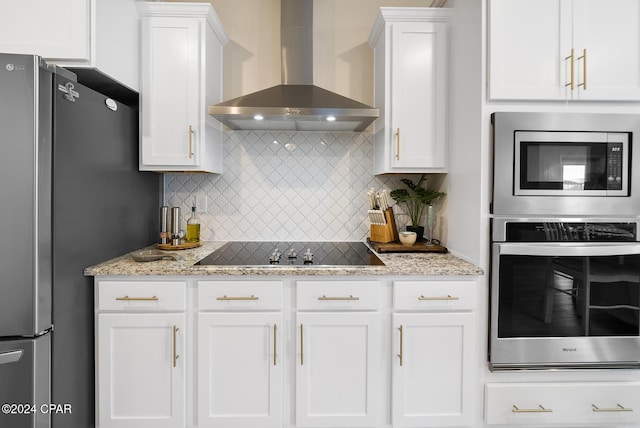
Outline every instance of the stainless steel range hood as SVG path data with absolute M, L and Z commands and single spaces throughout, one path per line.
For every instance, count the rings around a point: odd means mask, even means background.
M 247 130 L 287 130 L 310 131 L 364 131 L 379 115 L 378 109 L 313 85 L 313 36 L 312 32 L 313 12 L 313 0 L 281 0 L 281 68 L 282 84 L 208 107 L 208 113 L 232 129 Z

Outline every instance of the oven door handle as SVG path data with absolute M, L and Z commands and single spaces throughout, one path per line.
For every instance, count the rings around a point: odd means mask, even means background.
M 573 243 L 569 244 L 565 243 L 556 243 L 552 244 L 546 243 L 495 243 L 495 249 L 498 255 L 514 255 L 563 257 L 561 256 L 585 257 L 629 255 L 640 254 L 640 243 L 631 243 L 627 244 L 623 243 L 610 244 L 606 243 L 599 244 L 587 243 Z

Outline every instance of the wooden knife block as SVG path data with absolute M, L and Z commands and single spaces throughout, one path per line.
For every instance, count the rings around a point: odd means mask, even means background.
M 384 225 L 370 224 L 370 240 L 376 242 L 384 243 L 393 242 L 399 240 L 399 236 L 396 228 L 395 219 L 392 207 L 391 207 L 384 211 L 384 215 L 386 220 L 386 224 Z

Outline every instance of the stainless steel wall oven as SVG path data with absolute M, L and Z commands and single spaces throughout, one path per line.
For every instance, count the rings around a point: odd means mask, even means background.
M 640 222 L 640 193 L 634 183 L 640 171 L 640 156 L 633 143 L 640 138 L 640 115 L 553 113 L 493 113 L 494 146 L 491 251 L 490 345 L 489 361 L 491 370 L 561 368 L 640 368 L 640 243 L 637 235 Z
M 617 219 L 569 219 L 519 218 L 515 219 L 493 218 L 493 229 L 491 291 L 490 364 L 492 369 L 631 367 L 640 367 L 640 333 L 638 320 L 640 305 L 640 244 L 638 240 L 638 221 Z

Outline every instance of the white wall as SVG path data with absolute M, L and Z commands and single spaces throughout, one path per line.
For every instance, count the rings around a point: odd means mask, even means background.
M 329 90 L 368 104 L 373 104 L 373 52 L 366 42 L 380 6 L 430 6 L 432 0 L 314 0 L 314 84 Z M 225 48 L 224 99 L 230 99 L 281 83 L 280 70 L 280 0 L 210 0 L 231 41 Z
M 448 224 L 447 246 L 455 253 L 481 266 L 486 269 L 486 244 L 482 238 L 486 234 L 485 227 L 486 221 L 484 213 L 488 212 L 482 184 L 486 181 L 485 154 L 482 137 L 483 68 L 482 63 L 483 42 L 482 17 L 482 2 L 474 0 L 449 0 L 447 5 L 453 12 L 451 32 L 449 75 L 449 153 L 450 159 L 447 180 L 446 217 Z

